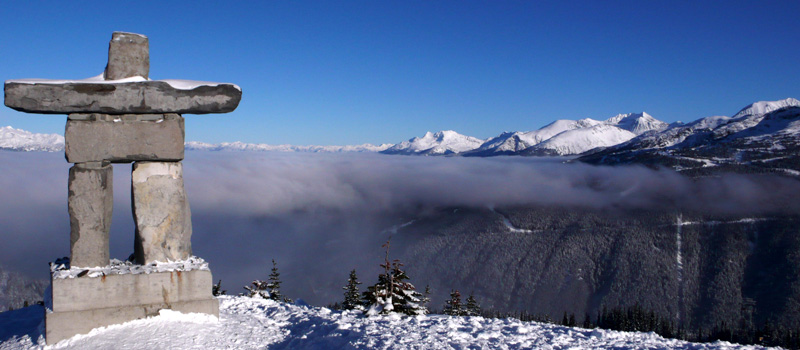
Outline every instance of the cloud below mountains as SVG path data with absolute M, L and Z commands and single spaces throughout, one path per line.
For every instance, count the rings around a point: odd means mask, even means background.
M 380 257 L 379 241 L 387 239 L 386 229 L 431 209 L 448 206 L 556 205 L 630 209 L 701 210 L 716 214 L 757 215 L 773 212 L 800 213 L 800 203 L 794 198 L 800 191 L 800 181 L 784 177 L 732 175 L 710 178 L 688 179 L 669 170 L 656 171 L 642 167 L 599 167 L 582 164 L 565 164 L 553 159 L 514 157 L 476 158 L 409 157 L 351 153 L 335 154 L 260 152 L 189 152 L 185 161 L 185 182 L 193 213 L 194 252 L 210 261 L 214 272 L 234 294 L 250 279 L 267 276 L 270 259 L 275 258 L 283 268 L 288 292 L 312 302 L 329 301 L 322 296 L 339 293 L 335 283 L 344 281 L 351 266 L 373 266 Z M 0 152 L 0 164 L 4 164 L 0 182 L 0 263 L 37 278 L 46 278 L 46 262 L 69 254 L 69 222 L 66 205 L 68 165 L 60 153 L 37 153 Z M 130 165 L 114 165 L 115 207 L 112 223 L 111 256 L 124 259 L 132 252 L 133 228 L 130 207 Z M 338 264 L 346 267 L 334 269 L 342 276 L 328 276 Z M 313 277 L 327 275 L 322 282 L 315 284 Z
M 601 167 L 582 164 L 562 164 L 560 159 L 511 157 L 485 158 L 462 158 L 406 157 L 369 154 L 208 153 L 195 152 L 186 157 L 187 186 L 194 209 L 272 215 L 317 209 L 366 212 L 380 212 L 414 210 L 421 207 L 511 205 L 525 204 L 579 206 L 597 208 L 609 206 L 637 209 L 701 210 L 716 213 L 736 213 L 767 212 L 775 210 L 797 210 L 800 206 L 793 199 L 791 189 L 800 190 L 800 183 L 795 180 L 774 176 L 749 176 L 732 174 L 720 177 L 691 179 L 669 170 L 658 171 L 638 166 L 622 167 Z

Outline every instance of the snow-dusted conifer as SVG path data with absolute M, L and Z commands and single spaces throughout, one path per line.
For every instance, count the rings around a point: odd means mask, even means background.
M 280 286 L 282 282 L 280 280 L 280 273 L 278 272 L 277 265 L 274 259 L 271 260 L 273 265 L 271 273 L 269 277 L 269 282 L 267 283 L 267 287 L 269 291 L 269 298 L 276 301 L 292 302 L 292 300 L 282 295 L 280 291 Z
M 451 299 L 446 301 L 443 312 L 444 314 L 454 316 L 465 316 L 466 312 L 462 303 L 461 298 L 461 293 L 457 290 L 455 290 L 450 293 Z
M 342 288 L 345 290 L 344 297 L 344 301 L 341 305 L 342 309 L 349 310 L 353 310 L 355 309 L 360 310 L 364 310 L 362 303 L 358 285 L 363 283 L 358 281 L 355 268 L 350 273 L 347 285 Z
M 479 304 L 472 293 L 471 293 L 466 301 L 466 303 L 465 312 L 467 316 L 480 316 L 481 312 L 481 309 Z
M 406 273 L 402 269 L 403 264 L 396 260 L 393 263 L 392 273 L 393 287 L 393 294 L 392 298 L 395 312 L 400 312 L 409 315 L 425 315 L 428 311 L 423 302 L 424 297 L 416 289 L 414 285 L 408 282 L 409 278 Z
M 379 266 L 384 267 L 384 273 L 380 274 L 376 284 L 368 287 L 366 292 L 363 293 L 365 305 L 368 307 L 367 315 L 384 314 L 393 312 L 404 313 L 410 315 L 421 315 L 427 313 L 427 309 L 422 303 L 422 295 L 416 291 L 414 286 L 409 281 L 409 277 L 402 269 L 403 264 L 396 260 L 390 263 L 389 258 L 389 252 L 390 240 L 381 247 L 386 248 L 385 262 Z

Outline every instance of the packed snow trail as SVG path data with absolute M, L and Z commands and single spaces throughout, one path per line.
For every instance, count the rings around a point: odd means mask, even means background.
M 663 338 L 653 333 L 640 333 L 582 329 L 508 319 L 487 319 L 480 317 L 451 317 L 442 315 L 412 316 L 391 315 L 367 317 L 359 312 L 346 311 L 342 312 L 319 307 L 302 306 L 246 297 L 222 296 L 220 300 L 220 318 L 201 314 L 183 314 L 169 310 L 162 310 L 158 316 L 93 330 L 89 335 L 79 335 L 50 346 L 44 346 L 41 307 L 37 306 L 0 314 L 0 350 L 21 349 L 319 349 L 599 349 L 759 349 L 762 347 L 734 345 L 726 342 L 701 344 Z
M 508 232 L 517 233 L 533 233 L 533 231 L 528 229 L 524 229 L 518 228 L 513 225 L 510 220 L 506 215 L 495 210 L 494 206 L 489 206 L 489 209 L 493 212 L 501 216 L 503 225 L 510 231 Z

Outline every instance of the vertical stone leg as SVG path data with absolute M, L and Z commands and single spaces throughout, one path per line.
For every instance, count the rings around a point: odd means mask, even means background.
M 182 175 L 182 162 L 134 162 L 132 173 L 132 194 L 133 214 L 136 227 L 134 250 L 135 259 L 137 264 L 147 264 L 156 261 L 179 260 L 188 258 L 192 253 L 190 240 L 192 232 L 191 215 L 188 201 L 185 194 Z
M 113 170 L 111 165 L 97 162 L 75 164 L 69 171 L 68 192 L 68 208 L 70 219 L 71 236 L 70 242 L 71 266 L 86 267 L 105 266 L 109 264 L 109 232 L 112 218 L 113 200 Z

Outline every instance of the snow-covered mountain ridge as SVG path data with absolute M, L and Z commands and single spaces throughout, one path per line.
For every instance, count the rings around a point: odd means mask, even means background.
M 731 117 L 719 116 L 707 117 L 687 124 L 673 123 L 664 131 L 644 133 L 628 141 L 579 158 L 582 161 L 595 164 L 618 164 L 637 163 L 655 166 L 669 166 L 681 171 L 688 170 L 705 173 L 719 169 L 729 169 L 733 167 L 746 172 L 770 172 L 779 171 L 800 177 L 800 101 L 792 98 L 775 101 L 760 101 L 747 106 Z
M 381 152 L 388 154 L 425 155 L 445 155 L 461 153 L 472 150 L 478 147 L 486 141 L 472 137 L 463 135 L 451 130 L 447 130 L 434 133 L 428 132 L 422 137 L 415 137 L 407 141 L 401 142 Z
M 587 118 L 576 120 L 557 120 L 537 130 L 506 132 L 486 140 L 460 134 L 451 130 L 428 132 L 421 137 L 415 137 L 397 144 L 328 146 L 300 146 L 287 144 L 279 145 L 228 142 L 213 144 L 194 141 L 186 142 L 186 150 L 219 151 L 343 152 L 377 152 L 385 154 L 471 156 L 483 157 L 502 155 L 547 156 L 564 156 L 608 152 L 603 150 L 610 149 L 619 150 L 623 148 L 639 150 L 694 146 L 705 143 L 713 143 L 735 134 L 741 136 L 742 132 L 757 127 L 765 116 L 774 112 L 793 107 L 800 107 L 800 101 L 789 98 L 777 101 L 761 101 L 748 105 L 732 117 L 722 116 L 707 117 L 687 124 L 679 122 L 668 124 L 653 117 L 645 112 L 621 114 L 602 120 Z M 63 137 L 56 134 L 35 134 L 22 130 L 5 127 L 0 129 L 0 149 L 27 151 L 63 151 L 64 144 Z M 793 135 L 793 128 L 779 130 L 783 138 Z M 765 130 L 761 135 L 761 141 L 773 135 Z
M 158 316 L 96 329 L 85 335 L 79 335 L 48 347 L 52 349 L 261 349 L 527 349 L 538 348 L 561 349 L 762 349 L 757 346 L 743 346 L 725 342 L 695 343 L 663 338 L 653 333 L 628 332 L 575 328 L 511 319 L 488 319 L 481 317 L 454 317 L 441 315 L 401 316 L 394 314 L 382 316 L 365 316 L 360 312 L 331 310 L 326 308 L 296 305 L 246 297 L 221 296 L 220 301 L 220 318 L 199 314 L 183 314 L 169 310 L 162 310 Z M 0 313 L 0 350 L 13 349 L 41 349 L 45 347 L 42 332 L 43 311 L 40 306 Z
M 186 150 L 215 151 L 269 151 L 292 152 L 311 152 L 315 153 L 336 152 L 379 152 L 390 148 L 393 144 L 387 144 L 375 145 L 369 144 L 337 146 L 320 146 L 312 145 L 302 146 L 285 144 L 281 145 L 259 144 L 236 142 L 226 142 L 217 144 L 213 144 L 195 141 L 190 141 L 185 143 Z
M 629 140 L 640 134 L 653 130 L 664 130 L 668 124 L 658 120 L 646 113 L 638 113 L 620 114 L 602 121 L 589 118 L 574 120 L 558 120 L 534 131 L 522 132 L 505 132 L 486 141 L 458 134 L 453 131 L 445 131 L 434 134 L 429 132 L 421 138 L 416 137 L 381 152 L 387 154 L 428 155 L 455 155 L 472 156 L 521 155 L 554 156 L 576 155 L 600 147 L 609 147 Z
M 44 134 L 32 133 L 28 131 L 12 128 L 10 125 L 5 127 L 0 127 L 0 149 L 14 150 L 19 151 L 58 151 L 63 150 L 65 141 L 63 136 L 56 134 Z

